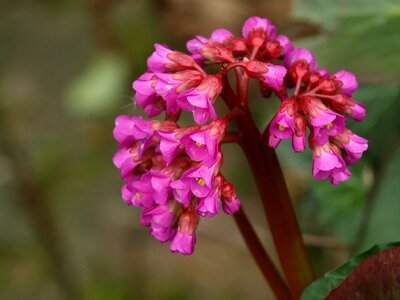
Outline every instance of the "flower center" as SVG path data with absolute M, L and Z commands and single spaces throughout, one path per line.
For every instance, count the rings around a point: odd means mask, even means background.
M 333 124 L 331 123 L 329 123 L 326 125 L 327 129 L 331 129 L 329 128 L 333 127 Z
M 200 186 L 204 186 L 205 184 L 205 180 L 203 178 L 199 178 L 197 181 Z
M 279 124 L 279 130 L 281 131 L 283 131 L 287 128 L 283 125 Z
M 203 147 L 204 145 L 204 144 L 197 142 L 195 143 L 197 147 Z
M 141 200 L 141 196 L 139 192 L 137 192 L 136 191 L 135 196 L 137 200 Z

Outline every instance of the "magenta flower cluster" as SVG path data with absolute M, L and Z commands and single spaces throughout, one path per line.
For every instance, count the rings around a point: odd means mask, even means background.
M 154 53 L 147 60 L 148 71 L 133 82 L 133 88 L 136 92 L 134 101 L 151 117 L 156 117 L 165 111 L 165 121 L 143 119 L 139 117 L 121 116 L 116 119 L 114 137 L 119 143 L 119 149 L 114 158 L 114 164 L 119 168 L 125 183 L 122 189 L 122 196 L 127 204 L 142 207 L 141 221 L 143 225 L 150 227 L 150 233 L 161 242 L 170 242 L 170 251 L 190 255 L 195 248 L 197 226 L 200 217 L 208 218 L 217 214 L 221 205 L 224 213 L 231 214 L 239 210 L 240 204 L 232 184 L 226 181 L 220 171 L 223 160 L 221 145 L 224 141 L 228 123 L 235 118 L 231 113 L 219 119 L 213 105 L 224 88 L 223 80 L 229 71 L 234 70 L 258 81 L 262 95 L 268 98 L 273 92 L 281 101 L 281 106 L 269 126 L 269 146 L 276 148 L 282 140 L 291 138 L 294 151 L 299 153 L 305 149 L 308 128 L 308 142 L 313 154 L 312 174 L 317 179 L 329 178 L 333 185 L 349 178 L 351 174 L 347 167 L 356 162 L 367 148 L 367 140 L 356 135 L 346 128 L 346 115 L 360 122 L 366 114 L 364 106 L 351 98 L 358 86 L 355 76 L 350 72 L 343 70 L 331 75 L 324 69 L 318 69 L 316 59 L 308 49 L 294 48 L 288 37 L 277 34 L 276 27 L 267 19 L 252 16 L 244 24 L 241 38 L 224 29 L 216 29 L 209 38 L 198 36 L 186 43 L 190 55 L 169 49 L 166 45 L 156 44 Z M 179 127 L 178 122 L 181 111 L 190 111 L 197 126 Z M 219 72 L 210 74 L 206 71 L 211 64 L 219 67 Z
M 113 162 L 119 169 L 125 184 L 122 188 L 122 196 L 127 205 L 133 205 L 143 208 L 141 219 L 142 224 L 150 227 L 150 233 L 157 239 L 162 242 L 170 241 L 170 251 L 191 254 L 194 249 L 196 238 L 195 232 L 198 222 L 199 216 L 207 218 L 217 215 L 221 201 L 224 213 L 231 214 L 239 210 L 240 204 L 232 185 L 226 181 L 220 171 L 222 163 L 222 154 L 220 144 L 224 136 L 227 124 L 227 119 L 219 119 L 202 126 L 179 127 L 176 122 L 168 121 L 145 120 L 140 117 L 119 116 L 116 120 L 116 125 L 114 131 L 114 137 L 120 144 L 119 150 L 114 157 Z

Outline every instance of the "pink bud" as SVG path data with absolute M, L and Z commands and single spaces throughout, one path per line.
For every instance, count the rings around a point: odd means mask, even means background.
M 236 195 L 236 193 L 232 184 L 228 182 L 225 181 L 222 186 L 221 197 L 222 201 L 223 209 L 225 213 L 230 215 L 234 213 L 240 209 L 240 202 Z
M 170 246 L 170 251 L 173 253 L 180 253 L 185 255 L 189 255 L 193 253 L 195 246 L 196 240 L 196 236 L 195 231 L 197 226 L 198 220 L 198 216 L 193 212 L 189 211 L 185 211 L 180 217 L 178 223 L 178 227 L 175 235 L 171 241 Z

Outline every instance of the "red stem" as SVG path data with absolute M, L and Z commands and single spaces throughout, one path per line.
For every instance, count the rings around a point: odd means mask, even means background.
M 240 67 L 235 67 L 236 78 L 236 82 L 237 96 L 239 99 L 239 103 L 241 107 L 243 107 L 247 106 L 248 94 L 248 79 L 249 81 L 248 75 L 244 72 L 241 71 Z
M 301 81 L 302 77 L 300 76 L 299 76 L 296 83 L 295 89 L 293 93 L 294 96 L 297 96 L 300 90 L 301 85 Z
M 270 258 L 264 249 L 262 244 L 259 239 L 255 231 L 249 221 L 245 213 L 242 208 L 234 214 L 234 218 L 244 239 L 246 244 L 258 266 L 259 266 L 262 272 L 264 277 L 269 284 L 277 299 L 280 300 L 290 300 L 291 298 L 287 285 L 278 272 L 276 268 L 273 264 Z
M 254 122 L 247 105 L 245 106 L 241 115 L 236 120 L 239 131 L 243 136 L 242 148 L 247 158 L 261 198 L 275 245 L 277 249 L 281 264 L 291 292 L 294 299 L 298 299 L 303 289 L 314 280 L 314 275 L 309 257 L 306 251 L 294 210 L 278 160 L 273 149 L 269 148 L 263 148 L 260 132 Z M 230 109 L 237 107 L 239 101 L 231 88 L 227 79 L 224 79 L 224 88 L 221 95 Z
M 241 133 L 235 132 L 231 133 L 230 132 L 226 133 L 221 142 L 221 143 L 225 144 L 230 143 L 239 143 L 241 142 L 243 138 Z

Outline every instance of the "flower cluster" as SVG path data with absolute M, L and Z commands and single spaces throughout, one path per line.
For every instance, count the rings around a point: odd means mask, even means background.
M 189 254 L 193 252 L 196 239 L 195 232 L 198 222 L 199 216 L 207 218 L 217 215 L 221 201 L 224 213 L 231 214 L 239 209 L 240 204 L 232 185 L 226 181 L 220 171 L 222 160 L 222 154 L 220 144 L 224 136 L 227 123 L 226 119 L 220 119 L 203 126 L 179 127 L 175 122 L 167 121 L 148 121 L 138 117 L 121 116 L 116 119 L 116 125 L 114 131 L 114 137 L 120 143 L 120 147 L 113 160 L 114 164 L 120 169 L 120 173 L 126 184 L 122 188 L 122 196 L 127 205 L 133 205 L 143 208 L 141 219 L 142 224 L 150 227 L 150 233 L 157 239 L 162 242 L 170 241 L 170 251 Z
M 312 175 L 317 179 L 329 178 L 331 184 L 337 184 L 348 179 L 352 175 L 347 166 L 354 164 L 368 148 L 368 141 L 346 128 L 346 115 L 360 122 L 365 117 L 366 111 L 364 106 L 351 98 L 358 85 L 355 75 L 343 69 L 332 75 L 325 69 L 317 69 L 317 61 L 309 50 L 302 48 L 297 48 L 290 52 L 284 58 L 284 63 L 289 72 L 286 78 L 286 86 L 294 88 L 291 96 L 288 96 L 288 89 L 281 89 L 279 95 L 282 101 L 279 111 L 271 122 L 269 129 L 269 146 L 277 147 L 282 139 L 292 139 L 292 146 L 295 152 L 302 152 L 306 146 L 306 132 L 309 127 L 308 143 L 313 153 Z
M 239 210 L 240 204 L 232 184 L 226 181 L 220 171 L 223 159 L 221 148 L 229 122 L 235 118 L 229 115 L 219 119 L 213 105 L 227 86 L 229 82 L 226 77 L 229 71 L 234 70 L 237 77 L 258 79 L 262 95 L 267 98 L 273 93 L 281 99 L 281 105 L 279 111 L 271 122 L 269 128 L 269 146 L 277 147 L 282 139 L 292 139 L 294 152 L 302 152 L 306 146 L 307 127 L 309 129 L 308 142 L 313 154 L 313 176 L 318 179 L 329 178 L 332 184 L 337 184 L 351 176 L 347 166 L 356 162 L 367 148 L 367 141 L 353 133 L 345 127 L 346 115 L 358 121 L 362 120 L 365 115 L 365 107 L 351 98 L 357 87 L 357 81 L 352 73 L 342 70 L 331 76 L 325 69 L 318 69 L 316 60 L 310 51 L 300 48 L 295 49 L 286 35 L 277 35 L 277 28 L 267 19 L 252 16 L 244 24 L 240 38 L 224 28 L 215 30 L 209 38 L 198 36 L 186 43 L 190 55 L 172 50 L 165 45 L 155 44 L 155 50 L 147 61 L 148 70 L 133 83 L 136 104 L 143 108 L 148 117 L 156 117 L 165 111 L 165 121 L 143 119 L 139 117 L 119 116 L 116 121 L 114 136 L 119 143 L 119 149 L 114 158 L 114 164 L 119 168 L 125 184 L 122 189 L 122 196 L 127 204 L 142 207 L 141 223 L 150 228 L 150 233 L 161 242 L 169 241 L 171 251 L 189 254 L 193 253 L 196 237 L 195 232 L 200 217 L 208 218 L 217 214 L 221 203 L 225 213 L 231 214 Z M 196 126 L 180 127 L 178 121 L 182 111 L 191 112 Z M 211 74 L 206 71 L 211 64 L 219 66 L 219 71 Z M 248 104 L 242 101 L 236 109 L 241 109 Z

